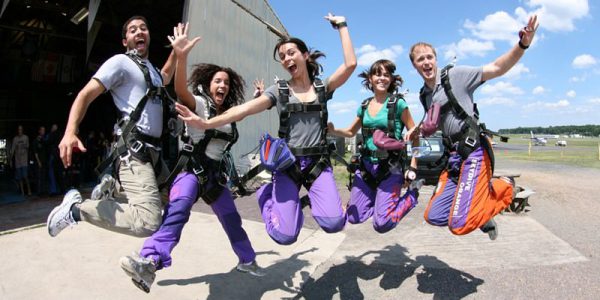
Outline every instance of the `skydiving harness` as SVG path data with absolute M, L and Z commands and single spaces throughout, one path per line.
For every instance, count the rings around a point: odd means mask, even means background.
M 353 156 L 348 166 L 349 176 L 349 181 L 348 188 L 352 188 L 352 182 L 355 171 L 360 170 L 363 179 L 373 190 L 377 187 L 381 181 L 385 180 L 390 174 L 390 167 L 395 166 L 401 166 L 404 170 L 404 166 L 406 154 L 406 150 L 370 150 L 365 146 L 361 148 L 358 155 Z M 405 101 L 401 94 L 392 94 L 387 101 L 388 117 L 387 127 L 384 131 L 388 137 L 396 139 L 397 103 L 400 100 Z M 375 176 L 368 172 L 361 157 L 368 157 L 366 156 L 374 157 L 379 160 L 378 169 Z M 374 97 L 369 97 L 361 103 L 362 109 L 360 119 L 362 123 L 369 104 Z M 362 126 L 363 143 L 368 136 L 373 136 L 374 131 L 378 129 L 374 127 L 366 127 Z
M 440 77 L 443 88 L 448 100 L 448 102 L 441 107 L 441 116 L 443 116 L 451 110 L 455 113 L 458 118 L 463 121 L 463 125 L 459 133 L 449 136 L 444 135 L 443 140 L 445 150 L 443 155 L 434 164 L 438 164 L 449 157 L 450 151 L 456 144 L 456 151 L 465 161 L 468 156 L 480 146 L 486 150 L 491 160 L 492 172 L 494 168 L 494 156 L 490 146 L 486 139 L 482 146 L 482 140 L 492 136 L 499 136 L 502 142 L 507 142 L 509 138 L 486 128 L 484 123 L 479 123 L 479 114 L 476 103 L 473 103 L 473 116 L 469 115 L 462 107 L 453 93 L 449 77 L 449 70 L 453 67 L 452 63 L 442 68 Z M 420 101 L 426 114 L 428 110 L 424 88 L 420 89 Z
M 161 184 L 161 188 L 170 184 L 182 170 L 186 170 L 194 174 L 198 179 L 198 195 L 208 204 L 215 202 L 221 194 L 227 184 L 228 180 L 231 180 L 241 194 L 246 194 L 246 190 L 239 177 L 232 157 L 229 151 L 239 138 L 239 134 L 237 128 L 236 123 L 232 121 L 231 126 L 232 132 L 228 133 L 215 129 L 209 129 L 205 130 L 203 138 L 194 143 L 190 136 L 186 134 L 182 135 L 183 146 L 179 153 L 178 161 L 165 182 Z M 219 161 L 213 160 L 206 155 L 206 148 L 212 139 L 218 139 L 226 141 L 227 143 L 223 151 L 223 158 Z M 213 102 L 208 100 L 209 96 L 203 94 L 207 109 L 209 113 L 208 119 L 217 116 L 217 110 Z M 208 185 L 211 178 L 212 184 Z
M 176 130 L 177 116 L 174 107 L 175 100 L 170 96 L 164 86 L 155 86 L 152 82 L 149 69 L 144 60 L 134 51 L 130 51 L 124 54 L 131 59 L 140 69 L 144 76 L 147 88 L 145 95 L 141 98 L 133 112 L 127 117 L 124 116 L 116 122 L 121 132 L 114 147 L 106 159 L 99 163 L 95 170 L 98 174 L 102 174 L 111 164 L 123 162 L 126 168 L 131 168 L 130 161 L 132 157 L 142 162 L 152 162 L 155 174 L 160 174 L 162 170 L 162 165 L 160 157 L 160 152 L 149 151 L 147 144 L 151 145 L 156 149 L 160 149 L 161 145 L 161 138 L 153 137 L 140 132 L 136 125 L 139 120 L 149 98 L 160 98 L 163 108 L 163 129 L 161 137 L 166 136 L 169 132 L 175 136 L 179 134 Z M 113 168 L 113 177 L 118 178 L 118 173 L 117 168 Z M 155 69 L 160 75 L 160 70 Z
M 337 155 L 332 146 L 328 145 L 327 138 L 327 124 L 328 120 L 327 99 L 325 90 L 325 86 L 321 79 L 315 78 L 313 83 L 318 99 L 318 103 L 313 104 L 297 103 L 289 103 L 290 90 L 287 81 L 278 79 L 277 83 L 279 92 L 279 102 L 281 103 L 279 132 L 278 137 L 289 141 L 289 122 L 291 114 L 300 113 L 319 112 L 321 123 L 321 136 L 319 145 L 312 147 L 291 147 L 289 148 L 294 156 L 312 156 L 317 159 L 302 171 L 298 162 L 297 162 L 284 171 L 298 185 L 302 185 L 308 190 L 312 184 L 325 168 L 331 167 L 330 157 L 332 153 Z M 347 165 L 347 163 L 341 159 L 343 163 Z M 340 158 L 335 155 L 336 160 Z

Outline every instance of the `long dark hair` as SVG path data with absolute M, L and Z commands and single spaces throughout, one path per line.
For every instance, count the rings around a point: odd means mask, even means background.
M 323 69 L 321 65 L 316 61 L 321 57 L 325 57 L 325 54 L 317 50 L 310 50 L 307 46 L 301 39 L 293 37 L 284 37 L 279 40 L 275 46 L 273 52 L 273 58 L 277 61 L 279 61 L 278 56 L 278 51 L 281 45 L 288 43 L 292 43 L 295 44 L 302 54 L 306 53 L 310 54 L 306 62 L 309 77 L 311 82 L 313 82 L 315 78 L 320 75 Z
M 390 85 L 387 90 L 388 93 L 392 93 L 396 92 L 398 88 L 402 86 L 403 80 L 401 76 L 394 74 L 396 68 L 395 64 L 391 61 L 386 59 L 380 59 L 373 63 L 369 69 L 364 71 L 357 76 L 363 78 L 362 83 L 365 88 L 374 91 L 369 79 L 373 75 L 381 75 L 381 68 L 383 67 L 390 75 L 391 81 Z
M 222 110 L 224 111 L 236 105 L 243 103 L 244 99 L 244 92 L 245 82 L 241 76 L 229 67 L 223 67 L 213 64 L 201 63 L 193 66 L 193 71 L 188 81 L 188 85 L 191 89 L 194 95 L 203 96 L 197 87 L 201 85 L 203 90 L 207 96 L 211 97 L 210 92 L 210 84 L 215 74 L 222 71 L 228 74 L 229 78 L 229 91 L 222 105 Z

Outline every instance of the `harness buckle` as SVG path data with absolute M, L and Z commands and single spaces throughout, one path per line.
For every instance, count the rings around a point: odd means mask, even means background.
M 191 152 L 189 153 L 193 152 L 194 148 L 194 146 L 192 144 L 184 143 L 182 147 L 182 150 L 186 152 Z
M 313 84 L 315 88 L 324 88 L 325 86 L 322 80 L 315 80 Z
M 193 166 L 192 171 L 197 177 L 200 174 L 204 173 L 204 170 L 202 166 L 200 164 L 199 168 L 194 167 Z
M 124 163 L 126 168 L 130 168 L 131 169 L 130 159 L 131 155 L 131 153 L 128 149 L 124 154 L 119 155 L 119 157 L 120 161 Z
M 144 145 L 145 144 L 139 141 L 140 140 L 135 140 L 135 141 L 131 146 L 131 150 L 136 153 L 137 153 L 141 150 Z
M 476 139 L 474 139 L 470 137 L 467 136 L 465 139 L 465 144 L 471 147 L 474 147 L 476 143 Z
M 286 81 L 282 80 L 278 80 L 277 83 L 279 91 L 280 90 L 288 91 L 289 94 L 289 87 Z

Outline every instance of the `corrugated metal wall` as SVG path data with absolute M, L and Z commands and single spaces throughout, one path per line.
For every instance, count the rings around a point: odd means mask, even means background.
M 186 0 L 184 19 L 188 21 L 190 25 L 189 36 L 201 36 L 202 40 L 198 43 L 189 55 L 188 75 L 192 64 L 203 62 L 211 63 L 230 67 L 240 74 L 246 80 L 246 99 L 250 99 L 253 91 L 252 82 L 255 78 L 264 78 L 266 88 L 274 83 L 273 79 L 276 75 L 283 79 L 287 77 L 286 71 L 272 57 L 273 48 L 279 37 L 269 29 L 259 19 L 271 25 L 286 35 L 286 30 L 265 0 Z M 279 122 L 275 107 L 268 111 L 248 117 L 239 123 L 240 138 L 233 148 L 232 152 L 241 171 L 245 171 L 244 163 L 239 161 L 240 155 L 248 152 L 257 146 L 260 134 L 266 131 L 276 134 Z

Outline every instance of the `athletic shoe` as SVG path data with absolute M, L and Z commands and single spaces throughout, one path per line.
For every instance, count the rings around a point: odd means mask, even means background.
M 247 264 L 241 263 L 238 264 L 236 268 L 238 272 L 239 271 L 244 273 L 248 273 L 254 276 L 261 277 L 266 275 L 265 271 L 260 267 L 257 265 L 256 260 L 252 262 Z
M 70 189 L 65 195 L 61 204 L 54 208 L 50 213 L 47 219 L 47 226 L 48 232 L 50 236 L 54 237 L 59 234 L 62 230 L 68 226 L 72 226 L 77 224 L 72 215 L 71 208 L 74 204 L 82 202 L 82 198 L 80 193 L 75 189 Z
M 91 194 L 91 199 L 94 200 L 104 200 L 108 198 L 108 197 L 112 195 L 115 189 L 115 185 L 116 181 L 115 180 L 111 175 L 107 174 L 106 174 L 102 176 L 102 177 L 99 184 L 95 186 Z
M 422 179 L 417 179 L 412 181 L 409 186 L 409 189 L 417 191 L 421 189 L 425 182 L 425 179 L 424 179 L 420 178 Z
M 481 230 L 485 233 L 487 233 L 490 239 L 490 240 L 494 240 L 497 238 L 498 234 L 498 228 L 497 224 L 494 220 L 493 218 L 492 218 L 481 227 Z
M 150 293 L 150 288 L 155 279 L 156 275 L 156 267 L 154 261 L 150 259 L 141 256 L 135 252 L 130 256 L 125 256 L 120 258 L 120 266 L 124 271 L 131 279 L 135 286 L 147 293 Z

